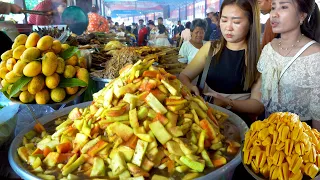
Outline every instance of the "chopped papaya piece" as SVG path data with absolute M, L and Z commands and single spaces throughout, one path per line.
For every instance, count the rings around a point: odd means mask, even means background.
M 60 144 L 55 148 L 57 148 L 57 152 L 60 153 L 66 153 L 70 151 L 71 151 L 72 147 L 72 146 L 71 142 L 68 142 Z

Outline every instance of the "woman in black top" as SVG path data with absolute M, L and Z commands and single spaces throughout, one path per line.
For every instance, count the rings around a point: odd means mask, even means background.
M 205 91 L 210 95 L 214 97 L 214 103 L 223 107 L 230 109 L 239 114 L 244 114 L 256 116 L 263 112 L 264 107 L 260 100 L 259 78 L 259 74 L 256 67 L 260 54 L 260 34 L 259 11 L 256 0 L 224 0 L 220 10 L 220 27 L 223 36 L 220 41 L 210 42 L 206 43 L 199 51 L 192 61 L 180 74 L 179 79 L 195 94 L 199 95 L 199 89 L 191 83 L 194 78 L 201 74 L 204 68 L 208 54 L 213 54 L 207 75 Z M 249 117 L 245 119 L 248 125 L 250 125 Z

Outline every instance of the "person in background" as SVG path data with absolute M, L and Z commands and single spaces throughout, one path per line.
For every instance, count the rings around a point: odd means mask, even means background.
M 280 38 L 276 38 L 266 45 L 263 50 L 258 65 L 258 71 L 263 75 L 261 76 L 262 82 L 261 87 L 262 97 L 262 101 L 265 106 L 266 115 L 275 112 L 291 112 L 300 115 L 300 120 L 305 122 L 312 127 L 320 131 L 320 43 L 320 12 L 315 0 L 294 0 L 290 1 L 284 0 L 272 0 L 272 5 L 270 15 L 270 21 L 273 33 L 280 34 Z M 304 50 L 301 54 L 297 52 Z
M 155 42 L 155 46 L 159 47 L 161 46 L 165 46 L 170 47 L 171 45 L 168 39 L 168 35 L 167 35 L 165 26 L 163 25 L 158 25 L 158 31 Z
M 138 35 L 138 27 L 137 23 L 132 23 L 132 32 L 135 36 L 137 39 Z
M 220 25 L 223 37 L 221 41 L 208 42 L 202 47 L 190 63 L 180 74 L 179 79 L 193 92 L 197 95 L 201 95 L 198 87 L 192 84 L 192 80 L 196 78 L 206 68 L 204 76 L 206 84 L 203 88 L 201 93 L 206 96 L 207 101 L 228 109 L 236 113 L 246 122 L 248 126 L 257 118 L 254 118 L 263 112 L 264 107 L 260 100 L 261 95 L 259 87 L 259 73 L 256 66 L 259 59 L 260 53 L 260 14 L 256 0 L 224 0 L 220 10 L 221 14 Z
M 99 7 L 97 5 L 93 5 L 92 8 L 91 12 L 88 14 L 89 22 L 87 29 L 87 32 L 91 33 L 92 32 L 104 32 L 108 33 L 109 31 L 109 24 L 107 20 L 107 19 L 97 13 L 99 12 Z
M 150 30 L 150 32 L 148 38 L 148 45 L 151 46 L 155 45 L 155 41 L 157 36 L 158 30 L 153 21 L 149 21 L 148 26 Z
M 131 26 L 126 26 L 125 29 L 126 29 L 125 32 L 125 36 L 130 43 L 130 46 L 135 46 L 136 42 L 136 38 L 134 34 L 133 35 Z
M 139 22 L 138 40 L 138 46 L 146 46 L 147 44 L 147 39 L 148 31 L 144 24 L 143 25 L 144 20 L 142 19 L 140 19 Z
M 221 37 L 220 23 L 219 14 L 218 12 L 215 12 L 212 17 L 212 22 L 211 26 L 212 32 L 210 36 L 210 41 L 219 40 Z
M 144 20 L 143 19 L 139 19 L 138 23 L 139 21 L 138 28 L 138 33 L 140 30 L 141 29 L 144 27 Z
M 15 4 L 14 4 L 3 2 L 0 1 L 0 14 L 4 14 L 15 13 L 13 14 L 21 13 L 22 9 L 21 7 Z
M 158 17 L 157 19 L 158 25 L 159 27 L 159 25 L 163 25 L 163 18 L 162 17 Z
M 276 35 L 277 34 L 273 33 L 272 28 L 270 22 L 270 17 L 266 22 L 265 24 L 263 37 L 262 42 L 262 48 L 267 44 L 273 40 L 276 36 Z M 260 12 L 265 15 L 266 14 L 270 13 L 271 9 L 271 1 L 273 0 L 258 0 L 259 8 L 260 8 Z
M 113 28 L 113 23 L 112 18 L 108 16 L 107 19 L 109 27 L 109 30 L 112 26 Z
M 189 64 L 193 59 L 199 50 L 205 43 L 207 41 L 203 41 L 204 39 L 204 35 L 207 28 L 207 22 L 204 20 L 200 19 L 196 19 L 192 21 L 189 31 L 191 31 L 191 39 L 188 41 L 184 41 L 179 51 L 179 55 L 183 58 L 181 58 L 178 60 L 179 62 Z M 187 24 L 188 24 L 187 22 L 186 26 L 187 28 Z M 183 30 L 182 34 L 184 32 Z
M 185 29 L 183 25 L 182 25 L 180 20 L 179 19 L 177 26 L 175 27 L 174 34 L 176 38 L 177 43 L 176 45 L 178 48 L 180 43 L 181 37 L 181 32 Z
M 41 11 L 46 11 L 48 12 L 48 16 L 32 14 L 30 14 L 28 22 L 29 24 L 38 25 L 43 25 L 60 24 L 61 22 L 61 16 L 66 7 L 67 1 L 65 0 L 45 0 L 41 2 L 32 10 Z
M 207 30 L 206 30 L 204 39 L 205 41 L 209 41 L 210 40 L 210 36 L 213 30 L 212 27 L 212 21 L 213 15 L 215 11 L 216 10 L 212 7 L 208 7 L 210 8 L 206 9 L 206 13 L 207 17 L 204 19 L 207 21 L 208 27 L 207 25 Z
M 192 22 L 188 21 L 185 26 L 186 26 L 185 28 L 181 33 L 181 39 L 179 43 L 179 47 L 181 47 L 182 43 L 186 41 L 189 41 L 191 38 L 191 34 L 190 29 L 191 23 Z

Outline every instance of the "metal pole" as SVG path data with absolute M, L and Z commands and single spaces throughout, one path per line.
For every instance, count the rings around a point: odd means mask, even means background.
M 193 21 L 195 18 L 195 0 L 193 0 Z

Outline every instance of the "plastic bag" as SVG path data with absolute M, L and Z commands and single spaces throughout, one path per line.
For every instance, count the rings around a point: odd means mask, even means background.
M 9 139 L 14 130 L 16 126 L 16 118 L 14 118 L 17 113 L 19 109 L 19 104 L 15 104 L 13 105 L 9 105 L 5 107 L 0 110 L 0 146 Z M 1 104 L 4 104 L 2 101 Z
M 26 105 L 22 104 L 20 105 L 20 109 L 17 115 L 17 124 L 15 130 L 15 136 L 18 135 L 21 130 L 26 127 L 33 122 L 34 122 L 34 120 L 31 113 L 27 107 Z M 55 111 L 54 109 L 49 106 L 45 105 L 28 105 L 30 108 L 34 113 L 37 119 L 41 117 L 51 113 Z

